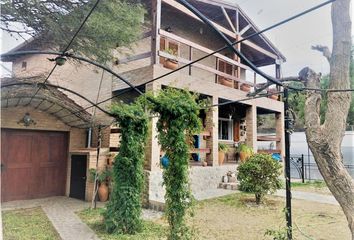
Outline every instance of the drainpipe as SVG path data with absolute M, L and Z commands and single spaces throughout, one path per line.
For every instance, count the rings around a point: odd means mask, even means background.
M 87 139 L 87 148 L 90 148 L 91 147 L 92 137 L 92 128 L 90 128 L 92 127 L 88 128 Z

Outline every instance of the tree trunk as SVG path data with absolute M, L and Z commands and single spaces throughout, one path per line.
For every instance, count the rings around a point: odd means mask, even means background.
M 316 161 L 319 169 L 328 187 L 340 205 L 348 221 L 348 224 L 352 234 L 352 240 L 354 240 L 354 181 L 344 166 L 341 151 L 341 144 L 345 133 L 346 125 L 346 120 L 351 100 L 351 92 L 327 92 L 327 110 L 324 123 L 321 126 L 320 118 L 321 93 L 311 91 L 308 94 L 305 106 L 305 121 L 307 141 Z M 351 24 L 349 10 L 350 12 L 350 0 L 337 0 L 332 5 L 333 44 L 332 55 L 328 58 L 330 65 L 330 89 L 346 89 L 350 88 L 349 68 L 351 49 Z M 317 74 L 309 68 L 305 68 L 299 73 L 300 79 L 305 80 L 307 87 L 320 88 L 320 74 Z

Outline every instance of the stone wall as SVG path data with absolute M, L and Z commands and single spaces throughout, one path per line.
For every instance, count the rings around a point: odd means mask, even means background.
M 227 164 L 227 165 L 208 167 L 190 167 L 190 178 L 191 188 L 194 196 L 198 198 L 204 198 L 206 191 L 216 189 L 221 181 L 223 175 L 230 171 L 236 172 L 236 164 Z M 162 176 L 162 170 L 155 171 L 145 171 L 146 181 L 145 185 L 144 200 L 144 206 L 147 206 L 151 208 L 159 209 L 163 208 L 165 191 L 164 187 L 162 185 L 163 181 Z

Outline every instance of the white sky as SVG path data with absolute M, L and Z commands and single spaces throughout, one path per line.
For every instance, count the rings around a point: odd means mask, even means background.
M 308 66 L 312 68 L 316 71 L 325 74 L 329 72 L 329 68 L 328 64 L 324 58 L 319 52 L 311 50 L 311 46 L 319 44 L 332 47 L 332 35 L 330 15 L 330 4 L 304 16 L 290 22 L 266 33 L 265 34 L 283 54 L 287 59 L 282 68 L 282 72 L 283 76 L 295 76 L 303 67 Z M 244 11 L 255 23 L 259 29 L 262 29 L 325 1 L 326 0 L 227 0 L 232 3 L 237 3 Z M 22 41 L 17 41 L 4 32 L 1 37 L 1 54 L 18 45 Z M 275 67 L 263 69 L 267 72 L 273 74 Z M 352 6 L 351 10 L 352 16 L 354 15 Z M 354 23 L 352 33 L 354 34 Z M 4 71 L 1 66 L 0 71 Z

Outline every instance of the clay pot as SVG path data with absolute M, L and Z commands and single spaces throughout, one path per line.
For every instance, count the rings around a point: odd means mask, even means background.
M 278 100 L 278 95 L 276 94 L 272 95 L 271 95 L 268 97 L 274 100 Z
M 242 84 L 240 88 L 242 91 L 250 92 L 251 88 L 251 86 L 247 84 Z
M 245 162 L 250 156 L 250 154 L 245 152 L 240 152 L 239 154 L 240 160 L 241 162 Z
M 108 187 L 106 183 L 101 183 L 98 189 L 98 195 L 101 202 L 106 202 L 108 199 L 109 191 Z
M 220 77 L 219 79 L 219 83 L 222 85 L 229 87 L 233 87 L 233 83 L 232 80 L 227 79 L 223 77 Z
M 205 161 L 203 161 L 202 164 L 203 167 L 206 167 L 207 166 L 207 162 Z
M 166 59 L 166 60 L 163 65 L 164 67 L 169 69 L 174 70 L 178 68 L 178 62 L 170 59 Z
M 222 165 L 224 163 L 225 157 L 225 153 L 220 151 L 218 153 L 218 161 L 219 165 Z

